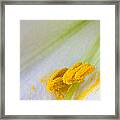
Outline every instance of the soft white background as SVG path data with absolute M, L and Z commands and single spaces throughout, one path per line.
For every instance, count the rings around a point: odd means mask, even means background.
M 104 115 L 114 115 L 115 113 L 115 6 L 109 5 L 108 6 L 104 5 L 90 5 L 82 6 L 78 5 L 60 6 L 49 6 L 45 5 L 41 6 L 15 6 L 17 5 L 12 6 L 6 5 L 5 11 L 5 67 L 6 71 L 5 72 L 5 114 L 8 115 L 12 115 L 10 114 L 17 115 L 38 115 L 42 114 L 46 115 L 50 114 L 50 115 L 54 114 L 75 115 Z M 97 19 L 101 21 L 101 44 L 100 48 L 101 50 L 101 54 L 100 58 L 101 58 L 100 64 L 101 70 L 101 100 L 99 101 L 34 101 L 22 101 L 18 98 L 20 98 L 20 62 L 20 25 L 19 23 L 21 19 L 34 20 L 42 20 L 46 19 L 51 20 L 49 19 L 65 20 L 69 19 L 73 20 L 78 19 Z

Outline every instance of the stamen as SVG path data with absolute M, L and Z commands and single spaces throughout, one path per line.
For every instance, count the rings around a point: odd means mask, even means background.
M 68 85 L 64 83 L 63 84 L 63 79 L 62 78 L 64 74 L 67 70 L 67 68 L 62 68 L 64 69 L 56 70 L 50 77 L 50 79 L 49 79 L 46 87 L 47 91 L 51 92 L 56 98 L 57 99 L 63 99 L 65 94 L 67 91 L 69 87 L 69 85 Z
M 73 66 L 76 66 L 75 65 L 75 64 L 72 66 L 71 65 L 71 69 L 70 67 L 69 70 L 67 70 L 65 74 L 63 76 L 63 82 L 67 84 L 71 84 L 77 82 L 82 82 L 84 78 L 94 71 L 95 67 L 94 69 L 94 66 L 91 65 L 86 63 L 84 65 L 83 63 L 78 65 L 77 63 L 77 67 L 74 67 Z
M 70 69 L 66 68 L 66 67 L 59 70 L 57 70 L 50 76 L 46 87 L 47 91 L 51 92 L 56 98 L 57 99 L 64 99 L 64 97 L 68 90 L 71 85 L 71 84 L 76 83 L 82 83 L 84 80 L 84 78 L 94 71 L 95 67 L 94 66 L 87 63 L 77 63 L 73 65 L 69 68 Z

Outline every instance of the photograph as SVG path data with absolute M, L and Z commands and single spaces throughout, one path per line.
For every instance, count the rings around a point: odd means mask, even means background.
M 81 19 L 79 20 L 20 20 L 20 100 L 98 100 L 98 102 L 101 98 L 100 93 L 100 20 L 85 20 Z
M 120 5 L 118 1 L 114 2 L 114 0 L 109 1 L 89 1 L 85 0 L 75 1 L 58 1 L 53 1 L 3 1 L 2 6 L 1 20 L 2 26 L 1 43 L 2 47 L 1 51 L 3 58 L 1 62 L 2 67 L 1 72 L 2 73 L 1 80 L 1 102 L 1 114 L 3 119 L 69 119 L 119 119 L 119 79 L 119 15 Z

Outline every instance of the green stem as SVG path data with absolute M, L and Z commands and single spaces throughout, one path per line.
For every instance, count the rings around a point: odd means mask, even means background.
M 67 92 L 67 94 L 64 99 L 67 100 L 71 99 L 75 90 L 78 90 L 76 89 L 80 86 L 79 85 L 78 83 L 73 83 L 75 84 L 71 85 Z

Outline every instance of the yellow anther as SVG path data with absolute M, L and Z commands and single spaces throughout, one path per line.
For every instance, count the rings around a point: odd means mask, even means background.
M 50 79 L 54 79 L 58 77 L 62 77 L 64 74 L 68 69 L 69 68 L 64 67 L 66 68 L 63 68 L 59 70 L 54 71 L 54 72 L 50 77 Z
M 78 71 L 81 64 L 82 63 L 76 63 L 78 64 L 73 64 L 66 72 L 63 76 L 63 82 L 67 84 L 72 84 L 74 80 L 74 76 L 77 71 Z
M 64 97 L 64 95 L 67 91 L 69 87 L 70 86 L 64 83 L 63 82 L 62 77 L 57 77 L 59 78 L 56 78 L 53 80 L 50 79 L 48 82 L 47 87 L 46 85 L 47 90 L 53 94 L 57 99 L 63 99 Z
M 91 66 L 90 64 L 86 66 L 82 66 L 84 67 L 81 69 L 77 72 L 76 72 L 75 77 L 76 81 L 77 79 L 78 81 L 83 79 L 87 76 L 94 71 L 95 67 L 94 69 L 94 66 Z
M 57 99 L 63 99 L 65 94 L 67 91 L 69 87 L 69 85 L 68 85 L 64 83 L 63 84 L 63 79 L 62 78 L 64 74 L 67 70 L 67 68 L 62 68 L 64 69 L 57 70 L 51 75 L 49 80 L 48 81 L 46 88 L 47 90 L 53 94 L 56 98 Z
M 66 70 L 68 71 L 63 75 L 63 82 L 67 84 L 71 84 L 77 82 L 82 82 L 85 77 L 94 71 L 94 66 L 91 65 L 86 63 L 85 64 L 83 63 L 82 63 L 78 65 L 77 63 L 77 67 L 73 67 L 76 66 L 75 64 L 68 69 L 70 70 Z

